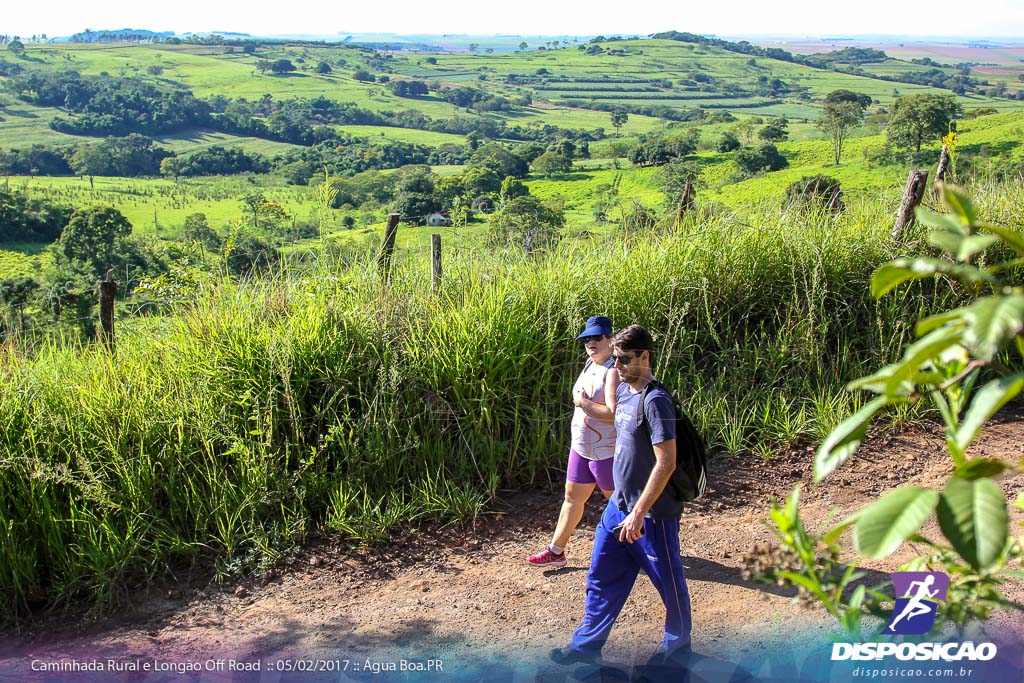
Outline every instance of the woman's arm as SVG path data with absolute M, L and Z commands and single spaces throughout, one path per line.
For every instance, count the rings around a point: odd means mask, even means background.
M 605 374 L 604 393 L 604 403 L 595 402 L 582 395 L 578 396 L 575 401 L 575 405 L 583 409 L 587 415 L 601 421 L 610 423 L 614 422 L 614 418 L 616 403 L 616 392 L 619 381 L 619 374 L 612 368 Z

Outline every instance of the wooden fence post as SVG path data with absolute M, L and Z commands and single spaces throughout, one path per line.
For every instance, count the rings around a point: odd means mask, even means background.
M 390 271 L 393 252 L 397 229 L 400 219 L 400 214 L 393 213 L 388 215 L 384 238 L 378 260 L 379 267 L 382 280 L 386 285 L 390 280 Z
M 691 180 L 687 180 L 684 187 L 684 190 L 680 198 L 672 228 L 674 231 L 682 220 L 683 214 L 692 206 L 693 198 L 692 200 L 693 185 Z
M 936 198 L 941 196 L 942 185 L 946 182 L 946 175 L 948 166 L 950 161 L 950 157 L 947 144 L 943 143 L 934 183 L 933 188 L 933 193 Z
M 108 349 L 114 350 L 114 302 L 117 289 L 117 284 L 114 279 L 113 270 L 108 270 L 103 280 L 99 284 L 99 299 L 101 331 L 101 340 Z
M 914 209 L 923 199 L 928 176 L 928 170 L 911 170 L 891 236 L 893 241 L 897 241 L 902 238 L 904 228 L 914 222 Z
M 442 277 L 442 259 L 441 234 L 431 234 L 431 278 L 432 290 L 435 294 L 439 291 Z

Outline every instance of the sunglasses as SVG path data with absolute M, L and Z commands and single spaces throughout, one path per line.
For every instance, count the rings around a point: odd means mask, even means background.
M 640 356 L 637 354 L 614 354 L 612 357 L 615 364 L 624 366 L 627 365 Z
M 596 342 L 600 341 L 605 338 L 606 335 L 592 335 L 588 336 L 582 337 L 580 339 L 580 343 L 585 344 L 591 342 Z

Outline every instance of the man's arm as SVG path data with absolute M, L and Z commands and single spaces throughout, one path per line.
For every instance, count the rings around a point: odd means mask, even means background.
M 653 445 L 656 462 L 643 491 L 636 505 L 623 522 L 623 528 L 620 534 L 619 540 L 631 543 L 640 538 L 644 517 L 657 500 L 667 485 L 675 468 L 676 462 L 676 438 Z

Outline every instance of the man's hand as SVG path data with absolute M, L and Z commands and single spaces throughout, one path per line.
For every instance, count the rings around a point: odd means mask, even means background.
M 635 510 L 630 512 L 619 526 L 621 527 L 618 538 L 620 542 L 632 543 L 640 538 L 643 534 L 644 519 L 643 515 L 637 515 Z

